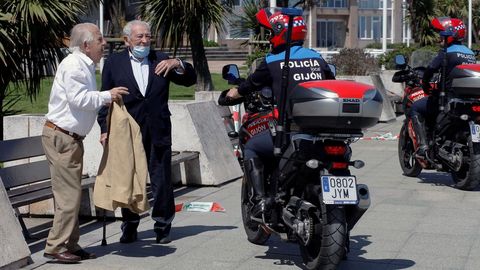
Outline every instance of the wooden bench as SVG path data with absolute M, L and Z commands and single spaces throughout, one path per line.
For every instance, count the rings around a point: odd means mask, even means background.
M 23 220 L 18 208 L 48 199 L 53 198 L 51 186 L 49 164 L 47 160 L 42 160 L 32 161 L 28 160 L 16 165 L 0 168 L 0 177 L 5 187 L 8 196 L 18 218 L 24 234 L 25 238 L 32 238 Z M 41 136 L 36 136 L 24 138 L 0 141 L 0 163 L 27 159 L 44 156 L 44 152 L 41 141 Z M 85 175 L 82 181 L 82 189 L 93 189 L 95 178 L 87 178 Z
M 0 167 L 0 178 L 3 183 L 10 201 L 22 228 L 25 238 L 33 238 L 29 232 L 23 220 L 19 207 L 53 198 L 53 194 L 50 180 L 51 176 L 48 161 L 44 159 L 44 152 L 41 141 L 41 136 L 34 136 L 25 138 L 0 141 L 0 164 L 6 162 L 15 162 L 6 167 Z M 199 160 L 199 153 L 194 151 L 174 151 L 172 154 L 172 180 L 183 184 L 196 183 L 200 183 L 201 179 Z M 99 216 L 93 203 L 93 190 L 95 181 L 95 177 L 89 177 L 85 176 L 82 180 L 82 189 L 87 192 L 82 195 L 82 199 L 82 203 L 86 203 L 90 210 L 92 216 Z M 151 191 L 148 185 L 147 195 L 151 195 Z M 35 161 L 29 160 L 35 157 Z M 89 198 L 83 198 L 87 194 Z

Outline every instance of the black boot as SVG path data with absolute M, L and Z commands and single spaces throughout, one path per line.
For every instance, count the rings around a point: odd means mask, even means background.
M 244 171 L 246 179 L 250 186 L 252 186 L 254 191 L 254 200 L 256 204 L 252 210 L 252 216 L 254 217 L 261 218 L 265 210 L 266 200 L 265 196 L 264 181 L 264 167 L 263 163 L 259 158 L 255 157 L 256 158 L 249 159 L 244 161 Z
M 419 144 L 418 148 L 416 152 L 416 156 L 423 159 L 426 159 L 428 150 L 427 138 L 426 135 L 424 123 L 420 116 L 416 115 L 412 117 L 413 130 L 414 129 L 418 144 Z

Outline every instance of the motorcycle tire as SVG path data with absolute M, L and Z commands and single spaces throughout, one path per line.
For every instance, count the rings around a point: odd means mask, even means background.
M 422 170 L 422 166 L 418 161 L 415 156 L 415 151 L 413 142 L 408 133 L 407 125 L 408 124 L 404 123 L 401 129 L 398 140 L 398 150 L 399 162 L 402 170 L 405 176 L 412 177 L 416 177 L 420 174 Z
M 270 238 L 270 233 L 266 231 L 261 225 L 261 224 L 255 221 L 251 220 L 251 215 L 252 203 L 250 199 L 253 193 L 253 189 L 248 183 L 244 177 L 242 182 L 241 195 L 241 209 L 243 226 L 247 236 L 248 241 L 254 244 L 262 245 Z
M 347 250 L 347 241 L 349 241 L 346 220 L 345 211 L 343 207 L 332 205 L 326 205 L 326 222 L 323 224 L 318 224 L 313 238 L 307 246 L 300 245 L 300 251 L 306 268 L 310 270 L 316 269 L 329 270 L 335 270 L 342 259 L 345 258 Z
M 472 141 L 471 136 L 468 137 L 469 159 L 469 164 L 462 164 L 462 166 L 458 172 L 451 172 L 452 179 L 455 183 L 455 187 L 459 189 L 469 191 L 475 189 L 479 185 L 480 181 L 480 154 L 475 154 L 473 149 L 473 145 Z

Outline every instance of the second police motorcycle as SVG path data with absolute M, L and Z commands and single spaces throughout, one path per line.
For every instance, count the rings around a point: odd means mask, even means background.
M 438 91 L 439 95 L 438 103 L 439 113 L 431 125 L 426 125 L 427 143 L 429 147 L 426 160 L 415 155 L 419 145 L 412 122 L 412 120 L 407 116 L 413 102 L 427 95 L 422 88 L 422 77 L 426 67 L 435 54 L 425 50 L 416 50 L 412 55 L 409 64 L 406 57 L 398 54 L 395 59 L 397 71 L 392 78 L 392 82 L 405 83 L 404 93 L 402 104 L 406 117 L 399 135 L 398 148 L 399 162 L 405 176 L 417 177 L 422 170 L 436 170 L 450 173 L 456 188 L 464 190 L 473 190 L 479 185 L 480 179 L 480 64 L 465 64 L 454 67 L 449 75 L 452 80 L 451 88 L 446 90 L 446 69 L 448 62 L 445 56 L 442 66 L 441 71 L 430 83 L 433 91 Z M 448 30 L 440 33 L 443 39 L 447 39 L 451 34 Z M 443 53 L 446 54 L 446 45 Z

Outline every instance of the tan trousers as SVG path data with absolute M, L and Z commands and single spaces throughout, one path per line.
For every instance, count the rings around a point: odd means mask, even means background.
M 83 165 L 83 158 L 84 150 L 82 141 L 73 139 L 72 137 L 59 131 L 48 127 L 44 127 L 42 135 L 42 144 L 48 161 L 50 166 L 52 188 L 55 204 L 55 210 L 53 224 L 48 236 L 45 249 L 46 253 L 53 254 L 67 251 L 74 252 L 82 248 L 78 244 L 80 234 L 78 216 L 81 199 L 81 176 Z

